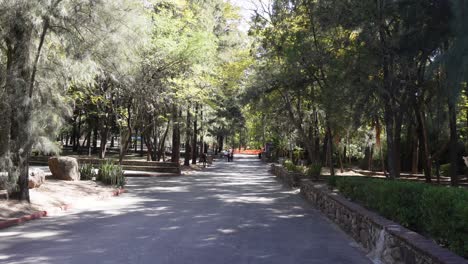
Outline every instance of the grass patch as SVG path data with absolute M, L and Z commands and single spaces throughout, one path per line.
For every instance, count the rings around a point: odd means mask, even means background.
M 96 180 L 100 181 L 105 184 L 114 186 L 122 188 L 125 186 L 126 182 L 125 176 L 121 166 L 115 164 L 110 160 L 108 160 L 101 165 L 97 175 Z
M 419 183 L 403 181 L 393 181 L 381 179 L 375 179 L 359 177 L 330 177 L 328 181 L 329 185 L 335 187 L 346 197 L 358 202 L 364 206 L 377 212 L 387 218 L 395 221 L 408 228 L 421 233 L 427 234 L 434 239 L 441 245 L 446 247 L 458 254 L 466 258 L 468 257 L 468 190 L 460 188 L 442 187 Z

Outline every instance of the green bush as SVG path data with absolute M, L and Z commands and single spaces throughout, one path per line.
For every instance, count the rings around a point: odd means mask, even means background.
M 100 181 L 105 184 L 114 186 L 119 187 L 124 187 L 126 183 L 126 182 L 123 170 L 122 170 L 121 166 L 114 164 L 112 161 L 108 160 L 102 164 L 97 175 L 97 180 Z
M 323 166 L 319 163 L 315 163 L 310 165 L 309 166 L 307 170 L 307 176 L 314 179 L 318 180 L 320 176 L 322 167 Z
M 446 164 L 444 164 L 440 165 L 440 175 L 443 176 L 449 176 L 450 170 L 450 163 Z
M 335 176 L 329 176 L 331 177 L 327 177 L 327 181 L 328 185 L 331 189 L 333 189 L 337 187 L 337 178 L 339 177 Z
M 287 160 L 284 162 L 284 166 L 288 171 L 293 172 L 300 172 L 301 170 L 301 168 L 300 167 L 295 165 L 291 160 Z
M 399 223 L 415 231 L 428 235 L 442 245 L 462 256 L 468 257 L 468 190 L 455 188 L 434 186 L 421 183 L 402 181 L 391 181 L 359 177 L 336 177 L 336 179 L 330 180 L 338 189 L 345 196 L 360 203 L 370 209 L 374 210 L 383 216 Z
M 95 169 L 92 164 L 85 164 L 81 165 L 79 170 L 80 172 L 81 177 L 79 178 L 82 180 L 93 180 L 93 178 L 97 176 Z

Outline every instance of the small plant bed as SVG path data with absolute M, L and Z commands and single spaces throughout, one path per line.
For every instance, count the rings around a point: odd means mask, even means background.
M 357 202 L 387 218 L 397 222 L 410 229 L 430 237 L 439 244 L 468 259 L 468 190 L 464 188 L 452 188 L 429 185 L 421 183 L 405 181 L 392 181 L 372 178 L 358 177 L 329 177 L 328 182 L 329 186 L 338 189 L 341 194 L 350 199 Z
M 82 164 L 80 167 L 81 180 L 95 180 L 100 182 L 105 185 L 108 185 L 119 188 L 123 188 L 125 186 L 126 182 L 125 176 L 122 167 L 116 164 L 112 160 L 108 160 L 97 166 L 90 164 Z

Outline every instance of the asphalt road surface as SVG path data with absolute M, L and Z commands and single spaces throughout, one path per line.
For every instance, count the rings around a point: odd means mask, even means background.
M 94 205 L 92 210 L 75 209 L 65 215 L 41 219 L 0 231 L 0 263 L 71 263 L 88 264 L 95 263 L 208 264 L 279 263 L 283 264 L 330 263 L 363 264 L 371 262 L 350 238 L 299 196 L 297 192 L 284 187 L 267 172 L 267 165 L 257 160 L 255 156 L 236 155 L 234 162 L 216 162 L 215 166 L 188 176 L 169 178 L 130 178 L 127 188 L 129 193 Z

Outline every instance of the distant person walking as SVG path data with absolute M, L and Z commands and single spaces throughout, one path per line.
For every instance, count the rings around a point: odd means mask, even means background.
M 207 157 L 206 153 L 202 153 L 200 157 L 200 158 L 199 162 L 202 163 L 204 168 L 206 167 Z
M 233 149 L 229 149 L 227 155 L 228 162 L 232 162 L 233 160 L 233 151 L 234 153 Z

